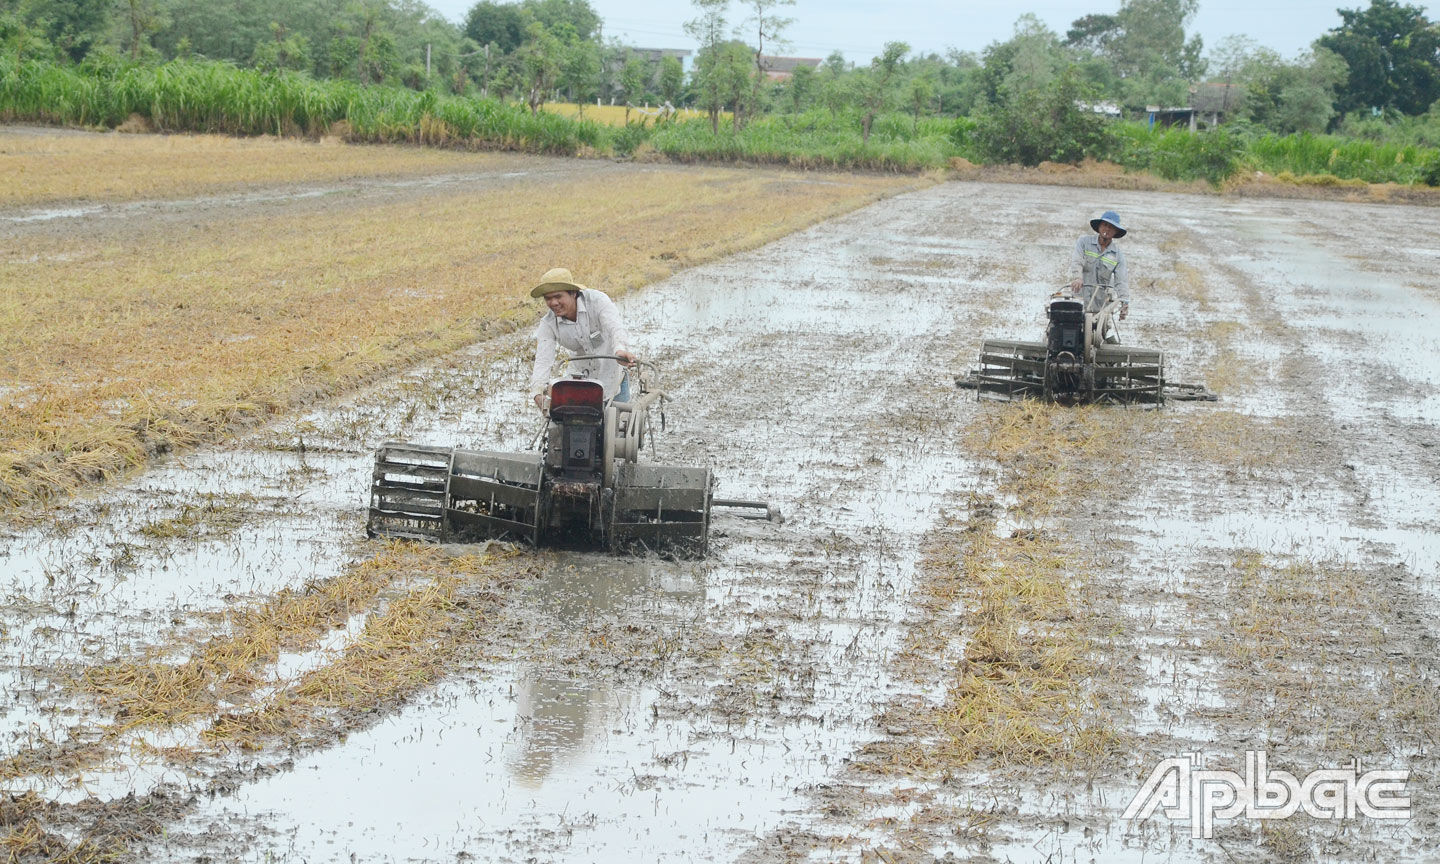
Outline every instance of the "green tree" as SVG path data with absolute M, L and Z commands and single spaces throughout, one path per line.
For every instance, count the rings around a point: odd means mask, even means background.
M 572 34 L 575 39 L 586 40 L 590 39 L 598 33 L 601 23 L 601 19 L 588 0 L 525 0 L 523 8 L 533 19 L 538 21 L 555 34 Z
M 29 59 L 54 59 L 56 49 L 44 37 L 41 31 L 31 25 L 17 11 L 0 12 L 0 51 L 14 58 L 17 64 Z
M 150 41 L 151 37 L 163 27 L 164 19 L 155 0 L 124 0 L 121 10 L 124 21 L 123 27 L 122 44 L 128 51 L 132 60 L 139 60 L 145 53 L 155 53 Z
M 1072 22 L 1065 39 L 1066 44 L 1088 54 L 1108 54 L 1112 44 L 1121 32 L 1121 24 L 1117 15 L 1103 14 L 1088 14 Z
M 470 8 L 463 29 L 465 36 L 482 46 L 494 46 L 494 50 L 506 55 L 515 51 L 526 41 L 526 19 L 519 4 L 493 2 L 489 0 L 482 0 Z
M 281 69 L 304 70 L 311 67 L 308 42 L 304 36 L 289 33 L 283 26 L 276 22 L 272 22 L 271 27 L 272 34 L 270 39 L 263 40 L 256 45 L 251 61 L 255 67 L 266 70 L 277 70 Z
M 385 26 L 383 13 L 385 9 L 384 0 L 364 0 L 350 7 L 355 18 L 356 38 L 356 78 L 362 84 L 381 83 L 393 73 L 398 65 L 398 58 L 393 39 Z
M 569 93 L 569 98 L 577 104 L 581 117 L 587 103 L 594 98 L 599 87 L 600 73 L 600 47 L 591 39 L 576 39 L 564 48 L 564 58 L 559 75 L 559 85 Z
M 1336 89 L 1344 83 L 1347 71 L 1344 61 L 1332 52 L 1318 47 L 1314 51 L 1291 62 L 1284 61 L 1276 51 L 1245 42 L 1231 41 L 1224 45 L 1225 51 L 1217 53 L 1217 66 L 1225 73 L 1227 81 L 1242 85 L 1242 97 L 1236 111 L 1243 118 L 1280 134 L 1323 131 L 1335 115 L 1334 102 Z
M 909 98 L 910 106 L 913 116 L 912 134 L 918 135 L 918 122 L 921 114 L 925 112 L 934 96 L 934 86 L 932 80 L 924 75 L 916 75 L 911 79 Z
M 1017 19 L 1012 37 L 1004 43 L 993 43 L 984 49 L 982 64 L 977 83 L 984 102 L 1000 105 L 1011 94 L 1020 94 L 1045 87 L 1068 62 L 1068 55 L 1058 36 L 1034 15 L 1028 13 Z
M 847 73 L 847 65 L 843 56 L 838 50 L 830 54 L 822 64 L 817 75 L 819 82 L 819 99 L 833 117 L 853 106 L 855 102 L 852 76 Z
M 795 19 L 778 14 L 779 7 L 793 6 L 797 0 L 743 0 L 743 4 L 751 12 L 745 23 L 755 35 L 754 52 L 754 73 L 751 97 L 752 108 L 759 105 L 761 84 L 769 78 L 764 60 L 767 41 L 771 44 L 771 51 L 787 44 L 783 37 L 784 31 Z
M 1185 28 L 1197 11 L 1199 0 L 1124 0 L 1117 14 L 1090 14 L 1074 20 L 1064 42 L 1088 61 L 1082 67 L 1083 78 L 1102 85 L 1108 93 L 1134 105 L 1156 102 L 1182 105 L 1188 98 L 1189 82 L 1199 79 L 1204 74 L 1203 43 L 1198 34 L 1187 39 Z
M 718 119 L 724 103 L 724 85 L 721 67 L 722 59 L 721 45 L 723 44 L 729 0 L 691 0 L 699 12 L 697 17 L 686 22 L 684 26 L 687 33 L 699 42 L 700 46 L 692 73 L 693 85 L 697 95 L 697 105 L 709 115 L 713 133 L 718 132 Z
M 1301 57 L 1293 67 L 1298 73 L 1282 86 L 1279 93 L 1278 131 L 1284 134 L 1303 132 L 1319 133 L 1325 131 L 1335 114 L 1334 102 L 1336 89 L 1344 83 L 1348 70 L 1343 60 L 1337 54 L 1318 47 L 1309 57 Z
M 464 59 L 461 55 L 478 47 L 473 45 L 466 49 L 461 29 L 438 13 L 423 0 L 387 0 L 384 5 L 386 25 L 400 61 L 421 73 L 425 72 L 427 47 L 431 58 L 430 74 L 439 80 L 452 79 L 460 69 Z
M 724 101 L 730 105 L 732 112 L 732 126 L 737 132 L 743 125 L 747 102 L 753 95 L 752 57 L 748 46 L 740 42 L 732 41 L 722 44 L 719 48 L 720 57 L 717 72 Z
M 1198 11 L 1199 0 L 1125 0 L 1116 16 L 1121 32 L 1111 51 L 1122 76 L 1153 80 L 1174 77 L 1191 81 L 1203 74 L 1204 65 L 1202 57 L 1203 43 L 1198 34 L 1186 39 L 1185 27 Z
M 673 106 L 679 102 L 684 83 L 684 74 L 682 62 L 677 58 L 670 55 L 662 59 L 660 67 L 660 90 L 662 98 Z
M 342 10 L 335 10 L 330 20 L 310 25 L 298 9 L 287 9 L 283 3 L 261 0 L 243 7 L 233 3 L 206 3 L 195 0 L 167 0 L 163 8 L 166 24 L 152 36 L 152 43 L 163 55 L 172 57 L 194 55 L 212 59 L 227 59 L 240 63 L 250 62 L 258 45 L 272 38 L 270 23 L 280 23 L 288 32 L 305 35 L 311 45 L 326 46 L 315 71 L 321 74 L 332 74 L 328 61 L 330 41 L 339 36 L 348 23 Z M 333 74 L 348 75 L 348 70 L 340 69 Z
M 482 97 L 488 97 L 499 69 L 505 64 L 505 56 L 499 49 L 497 43 L 489 43 L 475 52 L 472 56 L 465 58 L 465 69 L 468 75 L 479 83 Z
M 104 39 L 109 27 L 113 0 L 29 0 L 20 4 L 16 11 L 48 42 L 74 62 L 84 59 L 91 49 Z
M 868 144 L 873 120 L 885 107 L 888 101 L 891 84 L 895 78 L 901 62 L 910 49 L 905 42 L 892 41 L 886 44 L 881 55 L 873 59 L 871 65 L 861 83 L 861 95 L 864 112 L 862 116 L 862 142 Z
M 1100 94 L 1081 79 L 1075 67 L 1068 67 L 1043 88 L 1015 93 L 1001 104 L 986 106 L 977 119 L 975 140 L 987 161 L 1035 166 L 1045 161 L 1068 163 L 1079 162 L 1085 155 L 1105 152 L 1108 142 L 1106 122 L 1102 116 L 1082 107 L 1096 100 Z
M 1008 69 L 1001 81 L 1001 92 L 1008 94 L 1024 93 L 1045 88 L 1067 64 L 1067 57 L 1057 35 L 1032 14 L 1022 15 L 1017 24 L 1011 42 L 1013 49 L 1009 57 Z
M 797 114 L 803 112 L 811 97 L 816 85 L 816 76 L 813 68 L 803 64 L 797 66 L 793 71 L 787 85 L 787 92 L 791 105 L 792 112 Z
M 1317 44 L 1343 58 L 1349 69 L 1348 77 L 1339 94 L 1339 108 L 1343 113 L 1358 109 L 1395 109 L 1407 115 L 1424 114 L 1440 96 L 1440 28 L 1426 18 L 1423 8 L 1401 4 L 1393 0 L 1372 0 L 1368 9 L 1338 9 L 1343 24 L 1318 40 Z
M 644 94 L 646 86 L 648 69 L 646 64 L 642 58 L 632 55 L 626 61 L 622 69 L 620 79 L 625 99 L 625 121 L 628 126 L 631 108 L 639 104 Z
M 531 21 L 527 27 L 526 40 L 518 52 L 525 91 L 525 100 L 533 114 L 538 114 L 538 109 L 546 100 L 555 86 L 564 57 L 564 46 L 556 36 L 538 21 Z
M 938 78 L 937 111 L 942 114 L 964 116 L 972 115 L 983 100 L 983 89 L 984 69 L 976 53 L 950 49 L 947 53 L 946 62 L 939 67 Z

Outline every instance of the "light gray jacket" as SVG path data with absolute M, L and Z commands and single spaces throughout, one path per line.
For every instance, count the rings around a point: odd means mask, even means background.
M 603 292 L 587 288 L 581 291 L 577 299 L 576 319 L 572 321 L 559 317 L 553 312 L 547 312 L 535 331 L 537 348 L 530 383 L 531 395 L 542 393 L 549 382 L 558 347 L 563 347 L 573 356 L 600 354 L 612 355 L 618 350 L 629 351 L 629 336 L 615 303 Z M 568 364 L 564 374 L 577 374 L 602 382 L 607 400 L 617 395 L 623 376 L 623 368 L 615 360 L 591 360 Z
M 1090 286 L 1110 286 L 1120 301 L 1128 303 L 1130 299 L 1129 281 L 1124 254 L 1113 239 L 1106 249 L 1101 250 L 1097 234 L 1081 235 L 1075 245 L 1069 267 L 1071 278 L 1080 278 L 1085 288 L 1085 301 L 1089 304 L 1092 292 Z

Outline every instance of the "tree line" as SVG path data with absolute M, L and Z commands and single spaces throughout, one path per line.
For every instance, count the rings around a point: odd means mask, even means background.
M 1140 115 L 1151 105 L 1202 107 L 1202 114 L 1280 134 L 1368 128 L 1409 118 L 1440 118 L 1440 30 L 1419 8 L 1393 0 L 1371 0 L 1367 8 L 1340 9 L 1341 25 L 1317 36 L 1309 51 L 1290 59 L 1245 37 L 1232 37 L 1207 51 L 1199 36 L 1187 32 L 1200 0 L 1122 0 L 1117 11 L 1083 15 L 1060 34 L 1032 15 L 1021 15 L 1010 38 L 976 52 L 916 53 L 894 41 L 869 63 L 854 64 L 837 51 L 816 65 L 800 64 L 786 76 L 771 75 L 770 58 L 787 50 L 793 0 L 692 0 L 694 15 L 685 28 L 693 43 L 695 55 L 688 75 L 677 57 L 638 51 L 604 34 L 603 22 L 588 0 L 479 0 L 458 25 L 445 19 L 420 0 L 0 0 L 0 48 L 14 60 L 45 59 L 60 63 L 157 63 L 176 58 L 204 58 L 252 68 L 522 102 L 535 112 L 543 102 L 688 105 L 707 113 L 713 131 L 724 121 L 739 130 L 759 116 L 824 113 L 856 123 L 867 142 L 877 116 L 904 111 L 917 128 L 925 117 L 974 117 L 974 134 L 1000 156 L 1027 163 L 1045 159 L 1069 161 L 1104 130 L 1106 114 Z

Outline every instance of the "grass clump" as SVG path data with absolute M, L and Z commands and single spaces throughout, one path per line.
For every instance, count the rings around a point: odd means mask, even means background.
M 1143 415 L 1021 402 L 979 414 L 964 434 L 965 445 L 975 456 L 993 458 L 999 473 L 994 495 L 973 494 L 966 503 L 967 518 L 949 522 L 933 533 L 924 546 L 919 585 L 925 614 L 907 641 L 905 656 L 923 669 L 944 668 L 940 681 L 946 695 L 939 704 L 891 706 L 882 722 L 914 731 L 915 740 L 871 745 L 883 768 L 947 775 L 981 762 L 992 767 L 1096 767 L 1112 757 L 1120 741 L 1110 702 L 1122 695 L 1102 654 L 1117 630 L 1110 602 L 1096 589 L 1086 561 L 1049 527 L 1057 515 L 1057 500 L 1076 506 L 1103 488 L 1103 469 L 1125 453 L 1126 437 Z
M 456 644 L 453 615 L 460 577 L 446 577 L 421 587 L 389 602 L 384 612 L 368 620 L 363 631 L 340 658 L 304 675 L 299 681 L 252 710 L 223 713 L 204 733 L 205 740 L 211 743 L 234 742 L 247 749 L 259 749 L 269 738 L 298 736 L 324 725 L 332 713 L 361 713 L 391 706 L 444 673 L 444 660 L 453 653 Z
M 961 602 L 972 609 L 962 618 L 969 638 L 944 703 L 929 714 L 939 740 L 925 745 L 930 757 L 948 770 L 984 758 L 994 765 L 1095 764 L 1106 756 L 1117 739 L 1098 703 L 1094 689 L 1099 670 L 1090 658 L 1089 640 L 1073 625 L 1078 611 L 1072 596 L 1087 590 L 1076 562 L 1063 556 L 1054 542 L 1021 531 L 1009 537 L 997 536 L 994 516 L 983 511 L 973 515 L 960 534 L 959 549 L 933 549 L 923 565 L 944 579 L 958 579 Z
M 101 764 L 123 749 L 173 763 L 191 764 L 207 751 L 203 745 L 259 747 L 267 736 L 320 731 L 333 717 L 352 719 L 390 707 L 437 677 L 462 628 L 483 626 L 485 619 L 471 614 L 471 601 L 461 596 L 467 586 L 512 578 L 523 569 L 510 563 L 512 547 L 490 545 L 475 554 L 453 557 L 437 547 L 398 542 L 334 578 L 314 582 L 230 613 L 222 625 L 225 633 L 193 646 L 181 634 L 134 660 L 113 662 L 81 672 L 71 685 L 114 714 L 111 722 L 89 732 L 86 744 L 32 745 L 0 763 L 0 778 L 72 774 Z M 196 745 L 160 748 L 127 733 L 174 727 L 197 723 L 202 730 Z M 279 679 L 274 669 L 283 652 L 316 651 L 316 664 L 293 680 Z M 321 648 L 323 639 L 361 613 L 367 615 L 363 629 L 340 649 Z
M 754 164 L 770 164 L 809 169 L 853 169 L 910 172 L 947 168 L 952 158 L 962 155 L 955 142 L 955 130 L 968 121 L 933 119 L 915 125 L 898 116 L 888 116 L 875 121 L 870 140 L 864 142 L 858 122 L 817 111 L 801 115 L 758 117 L 739 130 L 728 128 L 712 131 L 708 121 L 696 120 L 662 126 L 650 134 L 649 143 L 657 151 L 680 162 L 740 162 Z
M 32 817 L 24 819 L 17 824 L 0 826 L 0 851 L 7 861 L 22 864 L 26 862 L 47 862 L 51 864 L 102 864 L 123 860 L 128 850 L 121 844 L 100 845 L 86 838 L 73 845 L 60 835 L 47 830 L 39 820 Z
M 134 117 L 142 118 L 151 130 L 171 132 L 210 132 L 243 135 L 324 135 L 343 121 L 349 140 L 365 142 L 397 142 L 573 155 L 583 146 L 607 150 L 605 126 L 548 112 L 532 114 L 519 105 L 489 99 L 441 95 L 393 87 L 369 87 L 341 79 L 318 80 L 294 71 L 265 72 L 220 62 L 179 59 L 155 66 L 100 62 L 71 67 L 35 60 L 20 62 L 0 58 L 0 119 L 114 128 Z
M 1211 641 L 1216 655 L 1224 659 L 1225 685 L 1239 702 L 1258 700 L 1266 709 L 1250 715 L 1275 740 L 1310 743 L 1323 752 L 1372 753 L 1407 756 L 1430 751 L 1440 736 L 1440 694 L 1433 665 L 1394 647 L 1419 634 L 1395 623 L 1402 618 L 1388 572 L 1344 562 L 1302 559 L 1282 560 L 1253 551 L 1242 551 L 1232 560 L 1225 580 L 1230 601 L 1221 614 L 1224 624 Z
M 239 528 L 257 503 L 253 495 L 245 494 L 219 495 L 206 492 L 203 503 L 184 503 L 176 515 L 152 521 L 141 526 L 139 530 L 142 535 L 153 540 L 166 540 L 202 537 L 213 539 L 227 536 Z
M 1440 154 L 1433 148 L 1305 133 L 1282 137 L 1269 135 L 1256 138 L 1248 144 L 1247 160 L 1255 169 L 1282 177 L 1288 175 L 1293 182 L 1311 185 L 1362 185 L 1366 183 L 1383 183 L 1436 185 L 1426 178 L 1440 166 Z
M 325 634 L 344 625 L 354 615 L 370 610 L 380 593 L 402 577 L 469 565 L 442 558 L 436 550 L 393 542 L 381 554 L 340 575 L 282 591 L 259 605 L 229 611 L 220 628 L 223 634 L 210 639 L 182 663 L 168 663 L 162 658 L 174 651 L 174 646 L 158 646 L 147 659 L 106 665 L 84 671 L 78 682 L 82 690 L 94 696 L 101 707 L 112 709 L 121 728 L 175 724 L 212 713 L 219 702 L 241 703 L 265 683 L 264 671 L 284 651 L 303 651 Z

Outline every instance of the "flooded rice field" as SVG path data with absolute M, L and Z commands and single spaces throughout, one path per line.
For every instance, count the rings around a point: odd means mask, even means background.
M 446 547 L 411 571 L 403 549 L 363 538 L 373 449 L 384 439 L 524 451 L 538 425 L 525 393 L 530 347 L 523 336 L 503 336 L 213 449 L 185 453 L 0 536 L 3 824 L 21 861 L 68 855 L 142 861 L 1421 861 L 1439 856 L 1436 627 L 1440 610 L 1440 298 L 1433 272 L 1440 222 L 1419 208 L 951 183 L 892 199 L 635 292 L 620 303 L 639 350 L 670 397 L 654 460 L 713 467 L 719 496 L 768 499 L 786 518 L 779 524 L 717 513 L 703 562 L 507 546 Z M 1168 378 L 1209 383 L 1221 402 L 1072 410 L 981 402 L 955 385 L 987 338 L 1039 339 L 1044 297 L 1062 282 L 1072 243 L 1092 213 L 1112 206 L 1124 216 L 1135 299 L 1123 340 L 1166 350 Z M 1328 817 L 1314 806 L 1279 820 L 1224 813 L 1202 837 L 1188 814 L 1125 818 L 1125 810 L 1163 760 L 1195 754 L 1197 767 L 1243 773 L 1249 752 L 1300 778 L 1320 769 L 1405 771 L 1406 818 Z M 153 683 L 259 619 L 241 612 L 319 593 L 382 556 L 402 565 L 303 639 L 281 624 L 271 652 L 189 709 L 167 708 L 163 722 L 117 695 L 120 669 Z M 442 582 L 441 627 L 381 645 L 372 624 Z M 319 700 L 305 682 L 359 654 L 390 661 L 414 649 L 426 663 L 354 676 Z M 235 719 L 308 700 L 306 712 L 221 735 Z

